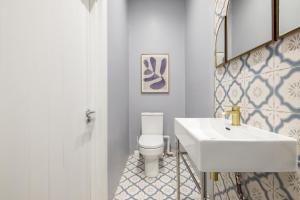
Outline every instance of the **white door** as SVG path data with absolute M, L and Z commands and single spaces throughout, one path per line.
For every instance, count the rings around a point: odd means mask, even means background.
M 85 113 L 90 104 L 91 93 L 88 89 L 91 85 L 88 73 L 89 69 L 89 18 L 90 12 L 88 0 L 13 0 L 13 1 L 0 1 L 0 200 L 88 200 L 92 198 L 92 170 L 96 170 L 91 165 L 92 153 L 93 127 L 87 127 Z

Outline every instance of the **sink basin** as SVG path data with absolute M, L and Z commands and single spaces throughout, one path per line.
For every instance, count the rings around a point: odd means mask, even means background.
M 296 139 L 277 134 L 247 125 L 242 125 L 237 127 L 231 126 L 229 121 L 223 119 L 205 118 L 175 118 L 175 134 L 181 145 L 188 154 L 192 161 L 199 171 L 206 172 L 289 172 L 297 170 L 297 143 Z

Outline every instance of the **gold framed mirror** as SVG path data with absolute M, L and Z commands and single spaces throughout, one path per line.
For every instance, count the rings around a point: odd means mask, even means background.
M 238 57 L 275 40 L 274 27 L 274 21 L 275 23 L 274 15 L 275 11 L 274 6 L 274 0 L 230 0 L 229 2 L 226 20 L 225 25 L 226 23 L 227 38 L 226 36 L 227 46 L 226 51 L 227 57 L 227 61 L 231 61 Z
M 299 15 L 300 7 L 300 0 L 275 0 L 277 16 L 276 17 L 276 26 L 277 38 L 281 38 L 294 32 L 300 30 L 300 13 Z

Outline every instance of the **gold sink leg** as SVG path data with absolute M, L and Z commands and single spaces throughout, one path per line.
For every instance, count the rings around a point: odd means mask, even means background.
M 210 174 L 210 178 L 213 182 L 218 181 L 218 172 L 211 172 Z

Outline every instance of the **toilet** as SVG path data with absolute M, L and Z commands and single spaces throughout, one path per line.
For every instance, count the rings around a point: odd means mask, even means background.
M 140 154 L 144 156 L 145 162 L 145 173 L 147 177 L 156 177 L 159 173 L 159 159 L 163 153 L 164 148 L 163 133 L 163 113 L 142 113 L 141 116 L 141 135 L 139 139 L 139 150 Z

